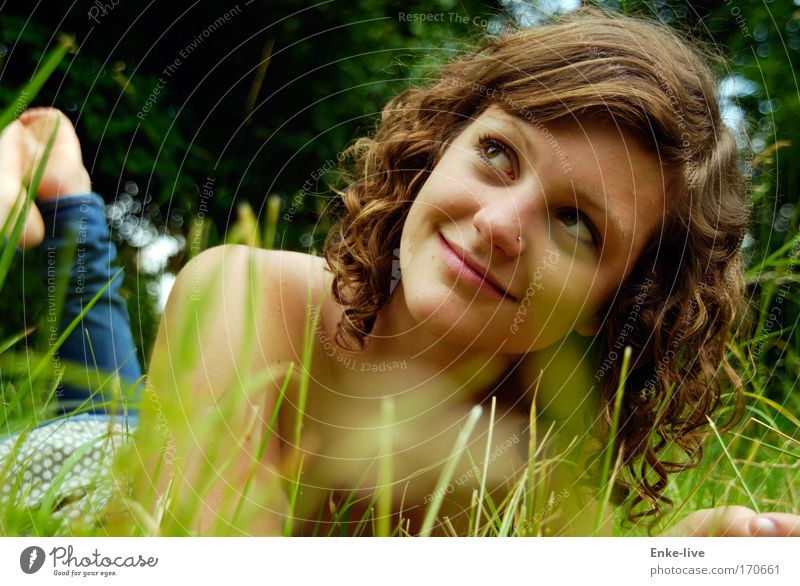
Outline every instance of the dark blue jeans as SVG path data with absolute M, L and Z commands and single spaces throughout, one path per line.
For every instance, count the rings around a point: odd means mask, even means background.
M 111 241 L 106 221 L 104 200 L 96 193 L 61 196 L 51 202 L 37 202 L 45 223 L 45 238 L 40 248 L 47 256 L 45 279 L 49 282 L 55 272 L 69 270 L 68 283 L 58 330 L 59 335 L 110 280 L 115 278 L 57 351 L 58 360 L 70 362 L 80 375 L 60 385 L 58 403 L 60 412 L 67 413 L 82 405 L 80 410 L 98 414 L 127 413 L 135 418 L 144 393 L 142 374 L 135 348 L 126 304 L 120 295 L 123 275 L 115 265 L 117 254 L 116 247 Z M 118 373 L 123 401 L 115 398 L 109 376 Z

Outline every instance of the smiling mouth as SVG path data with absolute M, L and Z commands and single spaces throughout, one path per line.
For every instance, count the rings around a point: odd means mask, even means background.
M 517 301 L 517 299 L 498 285 L 491 281 L 490 277 L 483 271 L 476 267 L 471 266 L 463 256 L 452 247 L 442 234 L 439 234 L 439 238 L 442 245 L 444 260 L 447 265 L 457 276 L 483 293 L 496 299 L 501 299 L 511 301 Z

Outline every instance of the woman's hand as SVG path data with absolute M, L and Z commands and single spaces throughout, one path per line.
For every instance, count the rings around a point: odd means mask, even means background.
M 18 204 L 20 193 L 24 198 L 33 171 L 40 162 L 50 135 L 58 122 L 58 130 L 37 191 L 37 197 L 42 201 L 54 199 L 61 195 L 87 193 L 91 191 L 91 182 L 82 160 L 80 144 L 73 125 L 63 113 L 53 108 L 33 108 L 23 113 L 19 119 L 9 124 L 0 134 L 0 227 L 10 216 Z M 44 237 L 44 227 L 42 218 L 36 206 L 30 206 L 19 242 L 20 246 L 27 248 L 38 245 Z M 13 227 L 16 214 L 9 223 L 9 232 Z
M 759 514 L 749 508 L 741 506 L 727 506 L 710 509 L 703 509 L 690 514 L 679 523 L 667 530 L 661 535 L 674 537 L 681 536 L 693 537 L 716 536 L 739 537 L 759 537 L 763 536 L 790 537 L 800 537 L 800 515 L 785 513 L 763 513 Z

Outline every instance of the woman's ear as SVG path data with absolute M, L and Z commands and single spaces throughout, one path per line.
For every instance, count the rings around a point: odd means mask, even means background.
M 602 323 L 599 315 L 595 314 L 587 318 L 576 327 L 575 328 L 575 332 L 582 336 L 593 337 L 597 335 L 601 327 Z

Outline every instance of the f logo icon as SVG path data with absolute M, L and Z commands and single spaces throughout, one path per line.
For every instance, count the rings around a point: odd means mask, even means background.
M 399 260 L 400 252 L 400 248 L 395 248 L 393 251 L 394 259 L 392 262 L 391 270 L 390 295 L 393 291 L 402 278 L 401 271 L 400 258 Z
M 32 546 L 24 549 L 20 556 L 20 566 L 23 572 L 27 574 L 33 574 L 40 570 L 44 563 L 45 559 L 45 553 L 43 549 L 37 546 Z

